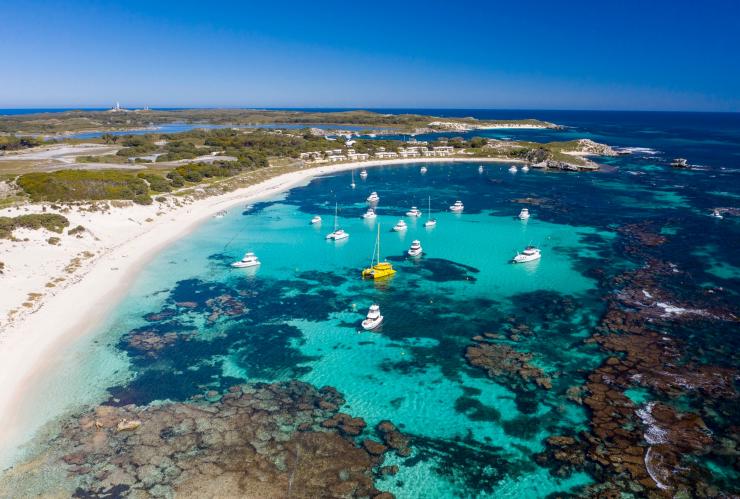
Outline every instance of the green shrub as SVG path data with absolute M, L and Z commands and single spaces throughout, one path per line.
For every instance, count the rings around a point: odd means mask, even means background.
M 40 172 L 24 174 L 18 178 L 17 183 L 34 201 L 62 201 L 132 199 L 142 195 L 148 196 L 148 184 L 130 172 L 123 172 L 119 170 L 61 170 L 56 172 Z
M 28 214 L 15 217 L 0 217 L 0 239 L 8 239 L 12 237 L 13 230 L 20 228 L 35 230 L 43 228 L 56 233 L 61 233 L 65 227 L 69 226 L 69 222 L 67 218 L 61 215 L 55 214 Z
M 47 240 L 48 244 L 53 245 L 59 245 L 61 241 L 62 240 L 58 237 L 52 236 Z
M 181 187 L 185 185 L 185 180 L 183 176 L 176 172 L 169 172 L 166 177 L 170 180 L 171 186 L 176 188 Z
M 159 175 L 150 173 L 140 173 L 136 176 L 146 181 L 149 185 L 150 190 L 157 192 L 171 192 L 171 186 L 169 182 L 163 177 Z
M 74 228 L 68 230 L 67 234 L 70 235 L 75 235 L 82 234 L 86 230 L 84 226 L 80 225 L 79 225 Z
M 149 205 L 153 203 L 153 201 L 151 197 L 147 194 L 141 194 L 134 196 L 133 201 L 135 203 L 143 205 Z

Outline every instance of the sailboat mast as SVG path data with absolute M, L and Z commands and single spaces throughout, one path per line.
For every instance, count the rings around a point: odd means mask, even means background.
M 381 263 L 380 262 L 380 224 L 378 223 L 377 242 L 377 264 Z
M 338 226 L 338 222 L 337 224 L 338 218 L 338 203 L 335 203 L 335 215 L 334 226 L 334 230 L 336 233 Z

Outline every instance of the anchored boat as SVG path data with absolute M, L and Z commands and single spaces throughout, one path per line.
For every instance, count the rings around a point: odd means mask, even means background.
M 241 268 L 252 267 L 260 265 L 261 263 L 253 252 L 247 252 L 241 260 L 233 263 L 232 262 L 231 266 L 237 268 Z
M 378 232 L 370 267 L 363 269 L 362 274 L 363 278 L 381 279 L 389 277 L 396 273 L 390 262 L 385 261 L 381 262 L 380 259 L 380 224 L 378 224 Z
M 362 325 L 363 329 L 367 330 L 371 330 L 375 329 L 380 326 L 383 321 L 384 317 L 380 314 L 380 310 L 378 304 L 372 304 L 369 309 L 365 320 L 362 321 Z

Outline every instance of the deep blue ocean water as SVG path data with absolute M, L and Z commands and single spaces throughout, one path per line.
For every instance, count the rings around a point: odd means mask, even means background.
M 536 117 L 568 126 L 565 130 L 499 130 L 474 133 L 539 141 L 589 138 L 616 146 L 638 148 L 632 155 L 599 159 L 607 167 L 596 173 L 509 172 L 507 163 L 488 163 L 481 175 L 476 164 L 431 164 L 422 176 L 419 164 L 369 169 L 369 177 L 350 188 L 350 172 L 321 177 L 266 202 L 231 209 L 226 217 L 209 221 L 192 234 L 169 247 L 141 272 L 127 296 L 96 333 L 70 347 L 70 364 L 62 367 L 43 393 L 39 418 L 105 401 L 144 404 L 186 399 L 211 389 L 222 390 L 242 381 L 297 379 L 338 388 L 348 400 L 343 410 L 374 424 L 388 418 L 413 438 L 414 452 L 410 458 L 390 458 L 400 466 L 399 475 L 381 480 L 378 486 L 401 497 L 537 497 L 574 492 L 594 479 L 582 471 L 560 479 L 535 462 L 533 455 L 543 450 L 545 436 L 588 428 L 587 410 L 565 397 L 568 388 L 582 384 L 586 375 L 603 361 L 605 353 L 585 342 L 602 316 L 607 292 L 594 276 L 635 267 L 635 262 L 622 252 L 616 228 L 629 223 L 654 222 L 671 236 L 661 254 L 706 289 L 722 289 L 733 303 L 740 304 L 740 224 L 736 215 L 719 220 L 708 216 L 713 207 L 740 208 L 740 118 L 736 115 L 689 113 L 625 113 L 434 110 L 435 114 L 500 118 Z M 553 379 L 550 391 L 510 377 L 492 379 L 466 363 L 463 353 L 476 334 L 505 333 L 522 324 L 530 332 L 501 342 L 533 356 L 533 363 Z M 680 328 L 664 332 L 684 340 L 690 357 L 737 368 L 738 329 L 720 327 L 689 334 Z M 129 346 L 126 336 L 143 331 L 187 333 L 193 338 L 165 349 L 154 358 Z M 399 271 L 385 286 L 361 280 L 358 272 L 369 263 L 379 222 L 382 251 Z M 359 332 L 359 322 L 372 302 L 379 303 L 387 321 L 376 333 Z M 426 210 L 428 196 L 439 225 L 431 230 L 404 215 L 412 204 Z M 529 243 L 542 247 L 543 260 L 522 266 L 508 263 L 512 256 Z M 350 234 L 349 240 L 331 244 L 323 238 L 332 228 L 335 203 L 339 205 L 339 222 Z M 231 269 L 228 264 L 253 250 L 264 263 L 255 271 Z M 379 192 L 378 220 L 372 224 L 361 219 L 370 190 Z M 218 312 L 212 304 L 226 297 L 237 300 L 244 308 L 233 316 Z M 539 198 L 527 223 L 515 218 L 521 206 L 516 199 Z M 412 239 L 420 239 L 426 254 L 416 262 L 403 256 Z M 688 171 L 670 169 L 666 162 L 678 155 L 701 167 Z M 446 209 L 458 198 L 466 204 L 464 214 L 454 215 Z M 389 230 L 400 217 L 411 225 L 404 235 Z M 644 403 L 651 395 L 637 389 L 629 394 Z M 163 321 L 149 321 L 148 313 L 173 314 Z M 307 223 L 316 214 L 324 218 L 320 228 Z M 731 470 L 718 467 L 716 474 L 736 477 Z

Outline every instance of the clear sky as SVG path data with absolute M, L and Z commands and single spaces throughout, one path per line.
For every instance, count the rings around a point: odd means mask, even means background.
M 257 1 L 65 1 L 3 0 L 0 13 L 0 107 L 106 107 L 118 100 L 126 106 L 375 107 L 435 107 L 740 111 L 740 0 L 554 1 L 398 1 L 391 2 Z

